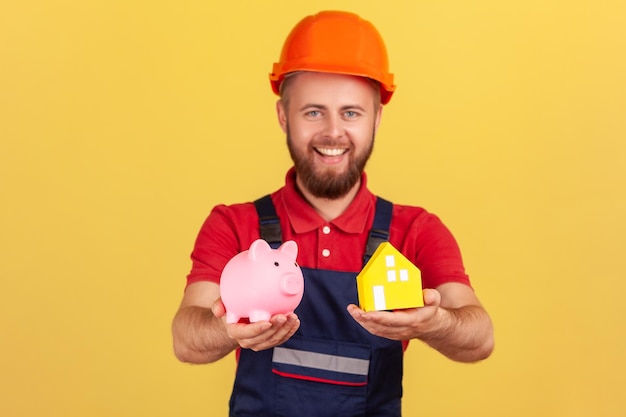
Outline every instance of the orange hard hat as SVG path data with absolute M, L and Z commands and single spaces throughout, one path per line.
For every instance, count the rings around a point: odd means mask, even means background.
M 387 104 L 396 88 L 393 82 L 393 74 L 389 73 L 387 51 L 383 40 L 376 28 L 369 22 L 352 13 L 337 11 L 322 11 L 315 15 L 305 17 L 292 29 L 283 46 L 279 62 L 275 63 L 270 78 L 273 91 L 278 95 L 280 86 L 286 74 L 298 71 L 310 71 L 345 74 L 366 77 L 377 81 L 381 88 L 381 103 Z

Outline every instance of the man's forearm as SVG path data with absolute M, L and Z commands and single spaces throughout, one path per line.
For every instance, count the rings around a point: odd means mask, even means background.
M 238 347 L 237 342 L 227 336 L 222 320 L 215 317 L 210 309 L 196 306 L 189 306 L 179 309 L 173 321 L 172 327 L 174 350 L 177 358 L 183 362 L 196 363 L 209 363 L 214 362 L 222 358 Z
M 477 305 L 469 305 L 458 308 L 442 308 L 443 319 L 444 323 L 437 331 L 420 335 L 420 339 L 450 359 L 461 362 L 473 362 L 485 359 L 492 353 L 494 343 L 493 326 L 490 317 L 482 307 Z

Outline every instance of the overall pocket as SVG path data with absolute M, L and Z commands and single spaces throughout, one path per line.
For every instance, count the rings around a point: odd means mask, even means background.
M 299 337 L 294 335 L 287 343 L 273 349 L 272 370 L 275 375 L 276 387 L 276 416 L 281 417 L 320 417 L 331 416 L 354 417 L 366 415 L 368 380 L 370 361 L 370 345 Z

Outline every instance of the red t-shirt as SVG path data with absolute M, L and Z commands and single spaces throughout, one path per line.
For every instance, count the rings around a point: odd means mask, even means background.
M 298 265 L 308 268 L 354 272 L 359 272 L 362 268 L 364 250 L 374 217 L 376 196 L 367 189 L 367 177 L 363 173 L 360 190 L 346 211 L 333 221 L 328 222 L 318 215 L 297 190 L 295 184 L 295 171 L 293 168 L 286 174 L 286 185 L 271 195 L 282 229 L 283 241 L 294 240 L 298 245 Z M 394 204 L 389 242 L 421 270 L 423 288 L 434 288 L 446 282 L 458 282 L 469 286 L 470 282 L 463 265 L 460 251 L 456 240 L 439 218 L 421 208 Z M 215 206 L 205 222 L 198 235 L 192 255 L 192 269 L 187 278 L 187 285 L 200 281 L 219 282 L 222 269 L 229 260 L 238 253 L 249 248 L 250 244 L 259 237 L 259 220 L 253 202 L 240 204 Z

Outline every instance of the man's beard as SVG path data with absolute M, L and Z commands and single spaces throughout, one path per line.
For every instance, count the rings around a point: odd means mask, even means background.
M 287 143 L 290 154 L 295 166 L 296 174 L 300 181 L 312 195 L 319 198 L 336 199 L 343 197 L 355 186 L 360 179 L 367 162 L 373 150 L 374 142 L 374 136 L 369 146 L 362 154 L 352 153 L 349 157 L 349 164 L 346 172 L 338 172 L 331 167 L 321 172 L 317 172 L 314 161 L 316 151 L 309 147 L 306 153 L 300 153 L 294 149 L 288 127 L 287 130 Z M 332 143 L 326 143 L 325 146 L 332 146 Z

